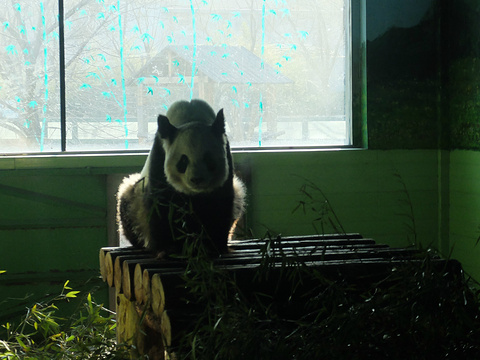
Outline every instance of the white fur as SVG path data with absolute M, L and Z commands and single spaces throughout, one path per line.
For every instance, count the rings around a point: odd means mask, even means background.
M 245 203 L 246 191 L 244 183 L 235 175 L 234 174 L 233 181 L 234 194 L 233 217 L 235 219 L 239 219 L 243 214 L 245 210 Z
M 145 246 L 148 246 L 150 239 L 150 231 L 148 221 L 148 211 L 144 203 L 144 197 L 143 195 L 145 188 L 144 178 L 138 172 L 127 177 L 125 177 L 119 188 L 117 195 L 117 216 L 118 230 L 121 235 L 125 235 L 120 216 L 120 206 L 121 202 L 126 203 L 129 209 L 128 213 L 132 222 L 132 230 L 137 236 L 139 242 Z
M 237 224 L 241 217 L 244 213 L 245 209 L 245 203 L 246 191 L 244 183 L 234 174 L 233 181 L 234 196 L 233 209 L 233 214 L 232 216 L 233 222 L 228 235 L 228 239 L 230 242 L 233 238 Z

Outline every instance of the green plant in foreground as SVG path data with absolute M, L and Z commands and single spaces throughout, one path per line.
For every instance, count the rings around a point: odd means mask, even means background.
M 185 289 L 189 291 L 188 310 L 180 316 L 188 325 L 173 350 L 177 359 L 233 360 L 240 359 L 298 359 L 469 359 L 480 358 L 480 292 L 474 289 L 473 279 L 466 279 L 457 262 L 441 263 L 431 251 L 421 249 L 415 259 L 386 268 L 384 272 L 363 276 L 352 282 L 340 276 L 326 276 L 321 270 L 310 267 L 297 256 L 286 256 L 280 246 L 277 251 L 272 245 L 283 240 L 279 237 L 272 237 L 265 240 L 265 246 L 261 250 L 262 260 L 252 277 L 241 272 L 234 274 L 215 266 L 207 256 L 188 257 L 188 265 L 183 278 Z M 346 233 L 328 199 L 318 186 L 308 181 L 300 190 L 304 197 L 296 208 L 316 215 L 312 223 L 319 234 L 328 231 Z M 412 223 L 413 243 L 418 245 L 411 201 L 407 196 L 408 218 Z M 403 183 L 403 191 L 408 191 Z
M 10 360 L 23 359 L 114 359 L 129 359 L 128 349 L 124 345 L 117 346 L 115 332 L 116 324 L 112 313 L 102 306 L 94 302 L 90 293 L 86 295 L 83 306 L 71 316 L 66 318 L 57 316 L 60 304 L 64 304 L 79 295 L 79 291 L 75 291 L 70 288 L 68 280 L 64 285 L 60 294 L 53 299 L 45 303 L 37 303 L 27 309 L 27 312 L 18 325 L 7 323 L 2 326 L 6 337 L 0 340 L 0 359 Z
M 302 200 L 299 200 L 297 205 L 292 212 L 293 213 L 300 209 L 302 210 L 303 214 L 312 213 L 314 214 L 314 219 L 312 220 L 312 224 L 317 234 L 325 234 L 329 232 L 340 234 L 345 234 L 346 232 L 342 224 L 332 206 L 331 203 L 323 191 L 314 183 L 304 178 L 305 183 L 300 187 L 299 191 L 303 198 Z
M 184 277 L 186 289 L 190 291 L 189 299 L 194 299 L 191 309 L 196 311 L 186 313 L 190 326 L 181 336 L 177 347 L 173 349 L 177 359 L 233 360 L 240 359 L 371 359 L 469 359 L 480 358 L 480 322 L 479 293 L 470 287 L 471 283 L 465 279 L 457 263 L 453 262 L 444 268 L 426 251 L 415 262 L 399 264 L 381 274 L 372 274 L 372 278 L 352 282 L 336 276 L 325 276 L 320 269 L 310 268 L 300 260 L 288 260 L 288 271 L 273 271 L 267 259 L 261 264 L 257 278 L 242 278 L 241 274 L 233 274 L 215 267 L 210 259 L 195 259 L 190 262 Z

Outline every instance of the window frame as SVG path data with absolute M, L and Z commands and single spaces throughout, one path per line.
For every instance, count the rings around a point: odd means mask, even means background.
M 349 83 L 350 92 L 345 96 L 351 104 L 348 120 L 350 144 L 344 145 L 312 145 L 300 146 L 296 145 L 286 146 L 250 146 L 246 147 L 236 146 L 231 147 L 233 153 L 240 152 L 277 151 L 281 152 L 343 149 L 368 149 L 367 118 L 367 96 L 366 73 L 366 0 L 355 1 L 351 0 L 344 0 L 350 5 L 345 14 L 350 24 L 350 35 L 347 41 L 350 48 L 351 62 L 346 69 L 346 77 Z M 125 149 L 80 151 L 67 149 L 67 126 L 66 103 L 65 66 L 65 21 L 64 0 L 58 0 L 59 36 L 59 51 L 60 129 L 60 151 L 40 151 L 16 153 L 0 153 L 0 158 L 43 157 L 57 158 L 61 157 L 84 156 L 88 157 L 95 156 L 111 156 L 131 154 L 142 155 L 148 153 L 150 149 Z

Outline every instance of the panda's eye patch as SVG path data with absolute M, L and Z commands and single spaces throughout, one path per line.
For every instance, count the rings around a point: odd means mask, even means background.
M 204 161 L 207 168 L 210 172 L 213 172 L 216 168 L 216 163 L 214 158 L 210 153 L 206 153 L 204 156 Z
M 189 160 L 187 156 L 186 155 L 182 155 L 179 161 L 177 162 L 176 167 L 178 172 L 183 174 L 186 170 L 189 163 Z

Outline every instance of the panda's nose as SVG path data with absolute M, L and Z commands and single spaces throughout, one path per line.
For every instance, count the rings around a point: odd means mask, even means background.
M 196 185 L 196 186 L 200 185 L 204 182 L 204 178 L 202 177 L 192 177 L 190 180 L 192 184 Z

